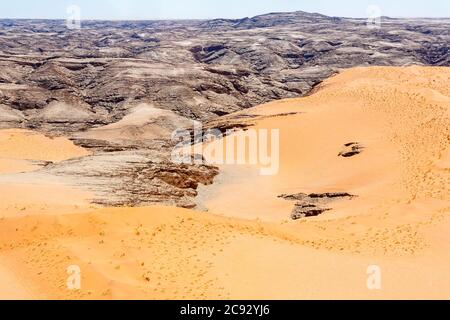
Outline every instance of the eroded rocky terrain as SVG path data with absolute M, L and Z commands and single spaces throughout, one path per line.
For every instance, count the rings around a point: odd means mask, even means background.
M 407 20 L 383 18 L 381 28 L 368 28 L 365 20 L 338 18 L 300 12 L 294 13 L 272 14 L 237 20 L 112 22 L 83 21 L 81 30 L 69 30 L 63 21 L 0 20 L 0 89 L 1 121 L 21 123 L 28 127 L 76 131 L 117 121 L 122 118 L 133 104 L 144 101 L 158 108 L 171 110 L 178 114 L 191 119 L 206 120 L 272 100 L 305 94 L 320 81 L 342 68 L 365 65 L 397 65 L 419 64 L 444 66 L 449 64 L 450 20 Z
M 171 148 L 170 133 L 177 128 L 189 127 L 192 120 L 206 122 L 205 128 L 218 123 L 223 130 L 240 125 L 230 114 L 268 101 L 307 94 L 324 79 L 344 68 L 373 65 L 401 66 L 415 64 L 446 66 L 450 65 L 450 19 L 397 19 L 383 18 L 381 28 L 368 28 L 365 19 L 345 19 L 301 12 L 266 15 L 236 20 L 184 21 L 83 21 L 81 30 L 68 30 L 64 21 L 0 20 L 0 127 L 18 127 L 37 130 L 52 135 L 67 135 L 78 144 L 95 152 L 94 156 L 43 168 L 49 174 L 87 179 L 78 181 L 92 186 L 100 196 L 94 202 L 118 205 L 138 205 L 150 202 L 168 202 L 189 207 L 198 183 L 211 183 L 218 170 L 212 167 L 178 166 L 168 161 Z M 87 168 L 100 168 L 94 175 Z

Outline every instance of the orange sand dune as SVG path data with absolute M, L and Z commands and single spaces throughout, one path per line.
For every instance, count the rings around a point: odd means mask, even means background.
M 309 97 L 272 102 L 241 113 L 272 116 L 258 121 L 254 129 L 280 129 L 280 169 L 277 175 L 259 176 L 259 166 L 226 165 L 221 168 L 222 173 L 214 187 L 203 188 L 200 197 L 202 205 L 214 212 L 236 217 L 255 218 L 277 221 L 287 219 L 293 204 L 287 206 L 286 201 L 276 198 L 280 194 L 335 192 L 347 192 L 359 196 L 350 203 L 337 203 L 335 211 L 326 213 L 325 218 L 384 211 L 392 211 L 393 207 L 413 203 L 435 208 L 444 208 L 449 205 L 449 167 L 448 156 L 449 144 L 450 68 L 437 68 L 410 67 L 406 68 L 358 68 L 347 71 L 324 82 L 319 91 Z M 360 155 L 350 158 L 338 157 L 344 145 L 351 142 L 359 142 L 365 149 Z M 226 144 L 237 135 L 246 135 L 241 132 L 226 138 Z M 297 113 L 289 116 L 275 116 L 273 115 Z
M 46 161 L 57 162 L 71 158 L 84 156 L 89 154 L 87 151 L 74 145 L 72 142 L 65 138 L 50 138 L 40 134 L 31 131 L 19 129 L 9 129 L 5 130 L 0 130 L 0 174 L 8 173 L 32 171 L 39 168 L 39 162 Z
M 309 97 L 275 102 L 242 112 L 266 116 L 257 119 L 255 129 L 280 129 L 280 170 L 275 176 L 259 176 L 257 166 L 222 165 L 222 172 L 215 185 L 201 189 L 199 200 L 200 206 L 210 209 L 208 213 L 169 207 L 98 209 L 57 215 L 54 203 L 49 202 L 43 212 L 24 210 L 16 214 L 12 211 L 0 218 L 0 282 L 5 283 L 0 298 L 113 299 L 314 299 L 350 299 L 450 298 L 450 246 L 449 139 L 450 69 L 417 67 L 399 68 L 378 67 L 350 69 L 324 82 L 320 89 Z M 294 221 L 288 219 L 294 203 L 277 198 L 281 194 L 324 192 L 352 192 L 357 198 L 332 203 L 333 209 L 318 217 Z M 67 268 L 74 265 L 81 269 L 81 290 L 69 290 Z M 364 147 L 363 152 L 355 157 L 343 158 L 337 155 L 348 142 L 360 142 Z M 380 270 L 380 287 L 370 290 L 367 284 L 371 265 Z M 22 198 L 10 193 L 4 200 L 19 207 L 23 201 L 35 202 L 30 194 Z M 66 203 L 78 203 L 77 196 L 67 193 Z
M 437 215 L 426 224 L 408 224 L 393 226 L 380 218 L 376 227 L 369 228 L 356 217 L 336 223 L 314 222 L 288 225 L 248 222 L 175 208 L 156 207 L 135 209 L 105 209 L 86 214 L 62 216 L 33 216 L 0 220 L 0 255 L 3 268 L 8 268 L 8 280 L 17 279 L 10 296 L 27 298 L 78 299 L 281 299 L 348 298 L 378 299 L 383 298 L 428 298 L 447 299 L 450 282 L 448 275 L 448 258 L 443 253 L 448 252 L 450 240 L 447 232 L 450 221 L 444 214 Z M 378 264 L 383 271 L 382 290 L 369 291 L 366 286 L 368 266 Z M 65 269 L 75 264 L 81 268 L 81 290 L 69 290 L 66 283 L 68 276 Z M 3 292 L 2 297 L 8 297 L 10 292 Z M 436 233 L 442 236 L 436 240 Z
M 63 137 L 52 138 L 27 130 L 9 129 L 0 131 L 0 217 L 20 216 L 30 214 L 61 214 L 82 211 L 90 207 L 88 200 L 93 197 L 89 192 L 66 186 L 63 181 L 48 181 L 42 178 L 31 181 L 20 175 L 20 173 L 38 170 L 47 162 L 58 162 L 69 159 L 88 155 L 91 153 L 84 149 L 76 146 L 69 140 Z
M 90 153 L 82 148 L 75 146 L 70 140 L 61 137 L 55 138 L 50 138 L 40 134 L 26 130 L 13 129 L 9 130 L 0 130 L 0 158 L 32 160 L 51 161 L 55 162 L 88 155 Z

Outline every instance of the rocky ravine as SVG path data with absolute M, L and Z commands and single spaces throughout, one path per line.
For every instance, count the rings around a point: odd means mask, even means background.
M 210 184 L 217 173 L 217 168 L 203 166 L 179 166 L 168 161 L 172 146 L 170 130 L 189 125 L 191 119 L 203 121 L 206 128 L 218 125 L 222 129 L 239 126 L 239 121 L 231 113 L 272 100 L 308 94 L 320 82 L 342 68 L 371 65 L 399 65 L 420 64 L 446 66 L 450 64 L 450 19 L 382 19 L 382 28 L 368 29 L 365 19 L 345 19 L 301 12 L 272 14 L 236 20 L 186 21 L 136 21 L 130 22 L 84 21 L 81 30 L 67 30 L 64 21 L 0 20 L 0 128 L 19 127 L 42 131 L 52 135 L 68 135 L 78 144 L 95 151 L 93 156 L 48 166 L 42 169 L 42 173 L 64 177 L 73 184 L 87 186 L 95 191 L 98 196 L 93 202 L 109 205 L 137 205 L 160 202 L 191 207 L 199 183 Z

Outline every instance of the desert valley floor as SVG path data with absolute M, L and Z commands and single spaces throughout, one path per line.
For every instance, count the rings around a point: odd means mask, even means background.
M 258 166 L 224 165 L 212 184 L 199 187 L 196 210 L 173 206 L 113 207 L 93 202 L 97 190 L 52 172 L 45 165 L 57 166 L 88 158 L 95 152 L 76 145 L 66 137 L 53 137 L 25 129 L 0 129 L 0 298 L 97 299 L 291 299 L 341 298 L 382 299 L 450 298 L 450 151 L 449 146 L 450 68 L 412 66 L 408 67 L 375 67 L 346 69 L 326 80 L 308 96 L 275 101 L 226 116 L 257 129 L 280 128 L 280 171 L 274 176 L 258 176 Z M 290 218 L 298 194 L 337 193 L 352 195 L 330 203 L 327 211 L 316 217 L 294 220 Z M 81 290 L 70 291 L 67 287 L 67 268 L 72 264 L 81 268 Z M 370 291 L 367 286 L 368 266 L 380 266 L 382 288 Z M 138 117 L 151 117 L 151 113 L 141 112 L 122 123 L 122 127 L 141 121 Z M 339 156 L 349 149 L 356 152 L 348 157 Z M 243 130 L 223 139 L 232 139 Z

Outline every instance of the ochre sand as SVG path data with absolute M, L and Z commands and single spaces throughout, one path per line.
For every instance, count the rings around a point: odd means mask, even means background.
M 210 212 L 203 212 L 167 207 L 133 208 L 92 208 L 87 201 L 89 194 L 64 185 L 0 183 L 1 204 L 0 223 L 0 298 L 115 299 L 241 299 L 349 299 L 450 298 L 449 108 L 450 104 L 450 69 L 417 67 L 399 68 L 353 68 L 327 80 L 309 97 L 273 102 L 241 113 L 267 116 L 256 121 L 255 128 L 280 129 L 280 170 L 277 175 L 264 177 L 257 175 L 258 166 L 223 166 L 215 185 L 202 188 L 198 202 Z M 16 131 L 13 137 L 3 130 L 0 134 L 0 165 L 5 175 L 33 169 L 27 166 L 30 159 L 58 161 L 83 155 L 85 151 L 80 150 L 65 139 L 52 140 L 38 135 L 40 142 L 28 132 Z M 331 204 L 334 209 L 318 217 L 297 221 L 288 219 L 294 203 L 276 198 L 282 193 L 323 192 L 350 192 L 359 197 Z M 81 291 L 68 291 L 66 268 L 77 264 L 82 270 Z M 372 265 L 381 267 L 382 289 L 372 291 L 367 288 L 367 268 Z M 343 146 L 347 142 L 360 142 L 365 148 L 361 154 L 352 158 L 337 157 Z M 43 153 L 41 148 L 57 142 L 59 154 Z M 4 145 L 6 135 L 10 140 Z
M 55 163 L 74 158 L 86 156 L 91 153 L 81 148 L 76 146 L 66 138 L 50 138 L 40 134 L 26 130 L 10 129 L 8 130 L 0 130 L 0 217 L 15 217 L 33 214 L 53 214 L 74 213 L 83 208 L 85 212 L 90 206 L 88 199 L 92 197 L 87 191 L 71 188 L 65 185 L 63 181 L 44 181 L 40 179 L 33 181 L 13 173 L 23 173 L 40 169 L 43 163 L 51 162 Z

